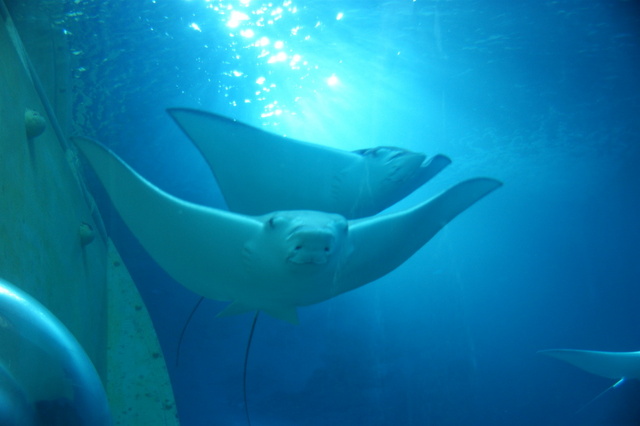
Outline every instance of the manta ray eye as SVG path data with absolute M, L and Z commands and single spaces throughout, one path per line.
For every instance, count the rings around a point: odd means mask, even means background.
M 302 249 L 302 246 L 301 245 L 297 245 L 294 249 L 296 251 L 298 251 Z
M 276 216 L 274 216 L 270 218 L 268 222 L 270 227 L 273 228 L 275 228 L 278 224 L 280 221 L 278 217 Z
M 286 217 L 276 214 L 275 214 L 267 222 L 269 226 L 273 229 L 287 224 L 289 221 Z

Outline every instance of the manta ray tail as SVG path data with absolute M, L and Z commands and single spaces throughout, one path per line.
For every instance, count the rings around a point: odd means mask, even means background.
M 622 378 L 606 389 L 598 394 L 597 396 L 592 399 L 586 404 L 576 411 L 576 414 L 582 412 L 585 408 L 589 406 L 608 392 L 612 389 L 618 386 L 624 382 L 626 378 Z
M 243 369 L 243 393 L 245 413 L 248 425 L 251 426 L 251 423 L 247 399 L 247 370 L 249 354 L 252 341 L 256 325 L 259 315 L 259 311 L 256 311 L 253 319 L 247 343 L 245 354 L 244 364 Z
M 273 317 L 290 323 L 295 325 L 299 324 L 297 312 L 295 308 L 283 308 L 285 307 L 270 308 L 260 307 L 261 310 Z M 256 308 L 245 304 L 240 301 L 234 301 L 219 313 L 218 313 L 217 317 L 223 317 L 236 315 L 254 311 L 256 310 Z
M 178 366 L 179 364 L 180 354 L 182 342 L 187 328 L 191 321 L 196 311 L 205 298 L 202 295 L 192 309 L 190 313 L 181 330 L 176 351 L 176 360 L 175 365 Z

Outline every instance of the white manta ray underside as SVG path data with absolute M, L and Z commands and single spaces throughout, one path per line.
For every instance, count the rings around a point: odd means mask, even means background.
M 500 186 L 500 182 L 487 178 L 478 178 L 465 181 L 410 209 L 386 215 L 350 220 L 339 214 L 303 209 L 276 211 L 254 216 L 215 209 L 187 202 L 164 192 L 143 178 L 107 149 L 87 138 L 75 138 L 75 143 L 89 161 L 125 223 L 156 262 L 181 284 L 204 297 L 232 302 L 222 314 L 234 314 L 254 310 L 262 310 L 275 317 L 295 323 L 297 319 L 296 308 L 320 302 L 374 281 L 398 267 L 426 243 L 444 226 L 460 213 Z M 284 192 L 294 178 L 280 186 Z M 318 188 L 312 186 L 307 192 L 313 196 Z M 315 179 L 305 181 L 307 185 L 318 185 Z

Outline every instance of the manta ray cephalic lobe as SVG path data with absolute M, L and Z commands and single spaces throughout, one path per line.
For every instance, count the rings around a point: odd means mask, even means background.
M 308 210 L 287 210 L 252 216 L 211 208 L 187 202 L 162 191 L 138 174 L 110 151 L 92 140 L 74 137 L 75 143 L 88 160 L 124 221 L 142 245 L 160 266 L 177 281 L 194 292 L 208 298 L 232 302 L 220 315 L 231 315 L 259 309 L 273 316 L 293 323 L 297 322 L 297 307 L 318 303 L 376 280 L 398 267 L 426 243 L 453 218 L 501 185 L 499 181 L 488 178 L 476 178 L 459 183 L 435 197 L 412 208 L 395 213 L 353 220 L 337 214 Z

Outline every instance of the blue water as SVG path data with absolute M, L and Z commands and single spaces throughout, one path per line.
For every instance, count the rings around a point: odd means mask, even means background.
M 58 26 L 67 31 L 78 89 L 74 109 L 79 132 L 102 141 L 160 187 L 187 200 L 223 208 L 224 203 L 203 160 L 163 110 L 175 106 L 205 109 L 288 136 L 347 149 L 390 144 L 426 153 L 449 155 L 454 164 L 395 208 L 408 207 L 467 177 L 492 176 L 506 185 L 458 217 L 403 266 L 377 282 L 324 303 L 301 309 L 299 327 L 262 316 L 258 322 L 249 361 L 247 388 L 250 412 L 254 425 L 505 425 L 640 424 L 640 385 L 629 381 L 576 414 L 577 410 L 613 382 L 535 353 L 540 349 L 561 348 L 630 351 L 640 350 L 640 77 L 640 13 L 637 2 L 593 0 L 521 1 L 332 0 L 252 1 L 157 0 L 140 2 L 96 0 L 70 3 Z M 251 315 L 215 319 L 224 304 L 210 300 L 201 305 L 185 335 L 178 367 L 175 354 L 180 331 L 197 297 L 172 280 L 149 259 L 101 195 L 100 201 L 109 228 L 151 312 L 169 367 L 182 425 L 245 425 L 242 398 L 242 368 Z

